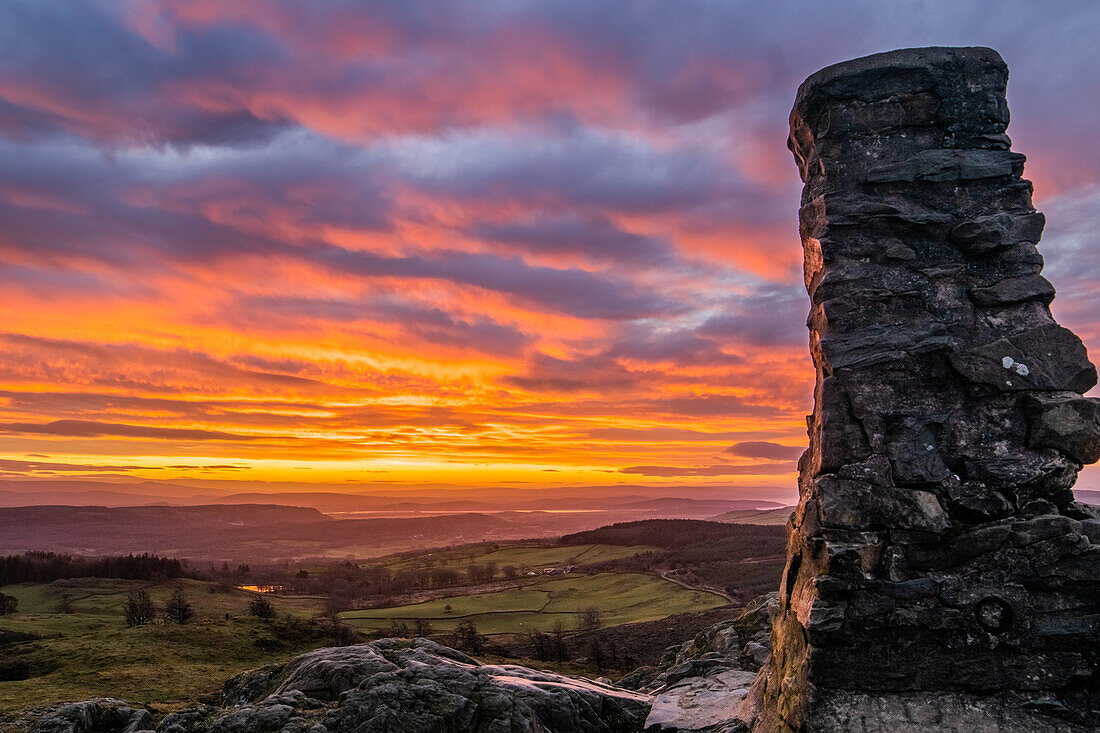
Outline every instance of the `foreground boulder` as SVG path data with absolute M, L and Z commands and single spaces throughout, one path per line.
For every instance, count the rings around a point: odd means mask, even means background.
M 1032 185 L 1021 177 L 1025 157 L 1009 150 L 1006 64 L 988 48 L 905 49 L 838 64 L 814 74 L 800 87 L 791 117 L 790 145 L 805 185 L 800 213 L 812 356 L 816 369 L 815 409 L 808 421 L 810 446 L 800 461 L 800 502 L 788 528 L 788 559 L 781 586 L 771 654 L 750 698 L 759 702 L 755 731 L 1100 731 L 1100 526 L 1090 509 L 1075 502 L 1071 488 L 1083 463 L 1100 459 L 1100 401 L 1081 396 L 1098 382 L 1081 339 L 1055 322 L 1049 309 L 1054 287 L 1040 275 L 1043 259 L 1036 248 L 1045 220 L 1032 206 Z
M 747 730 L 743 721 L 742 708 L 759 669 L 768 658 L 771 622 L 778 605 L 777 594 L 773 593 L 754 600 L 735 618 L 720 622 L 700 633 L 693 639 L 668 649 L 657 667 L 639 669 L 619 681 L 619 685 L 652 694 L 652 707 L 645 724 L 646 733 L 734 733 Z
M 297 657 L 286 664 L 250 671 L 226 683 L 220 706 L 202 706 L 167 715 L 155 729 L 158 733 L 523 733 L 625 733 L 641 730 L 651 705 L 648 695 L 593 682 L 511 665 L 483 665 L 470 657 L 426 639 L 386 639 L 368 644 L 320 649 Z M 154 730 L 152 716 L 118 701 L 90 701 L 56 708 L 37 721 L 32 733 L 135 733 Z
M 80 702 L 64 704 L 56 706 L 33 726 L 32 733 L 97 733 L 101 731 L 113 733 L 136 733 L 153 730 L 154 722 L 152 715 L 145 709 L 133 706 L 124 701 L 108 698 L 99 698 Z

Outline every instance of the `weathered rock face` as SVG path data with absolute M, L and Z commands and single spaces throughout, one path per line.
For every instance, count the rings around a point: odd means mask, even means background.
M 109 731 L 113 733 L 140 733 L 154 729 L 153 717 L 146 709 L 134 707 L 124 701 L 108 698 L 98 698 L 81 702 L 64 704 L 58 706 L 33 727 L 33 733 L 95 733 L 99 731 Z
M 96 700 L 61 706 L 45 715 L 33 726 L 33 733 L 221 733 L 539 733 L 570 731 L 581 733 L 623 733 L 640 731 L 650 708 L 650 696 L 581 679 L 571 678 L 512 665 L 483 665 L 461 653 L 425 639 L 386 639 L 374 643 L 317 650 L 300 656 L 283 665 L 251 671 L 226 683 L 222 706 L 202 706 L 167 715 L 156 727 L 151 714 L 116 700 Z
M 618 682 L 620 686 L 652 694 L 652 708 L 645 722 L 645 733 L 742 733 L 747 730 L 741 718 L 741 707 L 769 651 L 771 621 L 777 607 L 777 594 L 773 593 L 755 599 L 737 617 L 720 622 L 680 645 L 669 647 L 657 667 L 640 668 Z
M 789 143 L 805 183 L 800 218 L 810 310 L 810 346 L 817 373 L 814 414 L 808 419 L 809 446 L 800 463 L 800 503 L 789 527 L 788 557 L 773 634 L 773 654 L 758 683 L 757 731 L 908 730 L 1096 730 L 1100 724 L 1100 522 L 1073 498 L 1071 487 L 1082 464 L 1100 458 L 1100 401 L 1080 396 L 1098 381 L 1080 339 L 1055 323 L 1048 308 L 1055 290 L 1040 274 L 1042 259 L 1036 247 L 1045 220 L 1032 208 L 1030 183 L 1022 179 L 1024 157 L 1009 150 L 1006 67 L 995 51 L 982 48 L 927 48 L 881 54 L 825 68 L 801 85 L 792 115 Z

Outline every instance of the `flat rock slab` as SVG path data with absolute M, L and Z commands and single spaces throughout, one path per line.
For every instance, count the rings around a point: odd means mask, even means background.
M 651 711 L 645 723 L 646 733 L 695 732 L 708 731 L 734 720 L 757 675 L 753 672 L 731 669 L 726 669 L 712 676 L 688 678 L 657 692 L 653 700 Z

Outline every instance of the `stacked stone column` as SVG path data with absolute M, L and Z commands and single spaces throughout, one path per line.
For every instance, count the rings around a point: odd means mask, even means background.
M 800 463 L 800 501 L 789 528 L 788 557 L 773 634 L 773 655 L 758 684 L 757 731 L 908 730 L 1097 730 L 1100 726 L 1100 520 L 1074 500 L 1071 488 L 1082 465 L 1100 459 L 1100 401 L 1082 397 L 1098 380 L 1080 339 L 1054 321 L 1048 307 L 1054 295 L 1036 248 L 1045 220 L 1032 206 L 1032 186 L 1022 176 L 1025 156 L 1009 151 L 1006 65 L 994 51 L 982 48 L 931 48 L 896 51 L 838 64 L 814 74 L 800 87 L 791 117 L 790 145 L 805 185 L 800 212 L 812 358 L 816 369 L 815 410 L 808 420 L 809 446 Z

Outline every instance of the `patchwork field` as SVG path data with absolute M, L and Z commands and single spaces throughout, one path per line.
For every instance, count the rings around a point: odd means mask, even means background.
M 85 578 L 2 586 L 0 591 L 18 598 L 18 613 L 0 618 L 0 672 L 14 664 L 29 667 L 28 679 L 0 682 L 0 731 L 16 712 L 56 702 L 108 695 L 148 704 L 164 711 L 186 706 L 218 691 L 224 681 L 245 670 L 285 660 L 304 651 L 332 643 L 333 627 L 317 620 L 333 587 L 358 582 L 353 565 L 309 566 L 310 579 L 339 575 L 331 584 L 318 583 L 320 595 L 269 596 L 279 616 L 265 623 L 247 614 L 252 594 L 218 583 L 188 579 L 180 581 L 196 618 L 184 626 L 156 623 L 127 629 L 122 609 L 128 591 L 145 588 L 161 608 L 178 583 Z M 655 575 L 650 565 L 668 553 L 643 539 L 619 544 L 593 542 L 564 545 L 534 541 L 487 543 L 414 554 L 396 554 L 373 561 L 393 572 L 449 567 L 464 577 L 471 566 L 494 567 L 494 591 L 446 597 L 392 608 L 351 610 L 340 615 L 347 625 L 362 632 L 389 632 L 395 622 L 414 630 L 414 620 L 426 619 L 433 635 L 447 643 L 457 624 L 471 620 L 483 635 L 495 635 L 500 643 L 509 644 L 509 635 L 535 630 L 550 631 L 558 623 L 570 631 L 578 626 L 578 613 L 596 607 L 603 627 L 661 620 L 676 614 L 696 614 L 727 605 L 719 594 L 678 585 Z M 605 572 L 543 575 L 544 568 L 598 564 Z M 518 577 L 504 581 L 504 568 L 515 567 Z M 294 582 L 290 575 L 286 579 L 257 578 L 264 582 Z
M 312 629 L 292 620 L 313 617 L 323 605 L 318 598 L 273 598 L 280 620 L 265 624 L 247 615 L 249 593 L 192 580 L 182 581 L 186 596 L 197 614 L 194 621 L 183 626 L 149 625 L 127 629 L 121 607 L 128 590 L 144 587 L 161 606 L 176 584 L 102 579 L 84 579 L 51 583 L 3 586 L 0 591 L 19 598 L 19 613 L 0 618 L 0 632 L 30 633 L 41 639 L 0 645 L 0 660 L 24 659 L 31 667 L 30 679 L 0 683 L 0 711 L 15 711 L 60 700 L 82 699 L 97 695 L 114 696 L 170 708 L 193 703 L 197 696 L 217 691 L 223 681 L 244 670 L 285 659 L 323 643 Z
M 603 626 L 656 620 L 678 613 L 701 611 L 725 605 L 727 601 L 716 594 L 688 589 L 654 576 L 635 573 L 605 573 L 596 575 L 573 574 L 540 578 L 512 589 L 491 593 L 444 598 L 401 607 L 347 611 L 341 616 L 349 625 L 364 630 L 388 629 L 394 621 L 407 623 L 417 619 L 427 619 L 436 631 L 451 631 L 459 622 L 472 621 L 483 634 L 523 633 L 530 630 L 548 631 L 559 619 L 572 629 L 579 611 L 592 607 L 599 609 Z
M 656 549 L 646 545 L 629 545 L 587 544 L 579 545 L 522 544 L 480 545 L 462 547 L 429 553 L 419 553 L 413 557 L 396 559 L 383 563 L 391 570 L 400 570 L 430 567 L 450 567 L 461 569 L 472 563 L 484 564 L 492 562 L 501 567 L 511 565 L 522 571 L 530 569 L 540 571 L 546 567 L 577 565 L 613 560 Z

